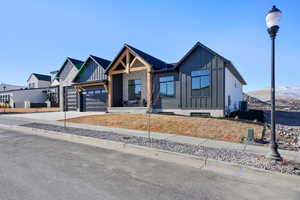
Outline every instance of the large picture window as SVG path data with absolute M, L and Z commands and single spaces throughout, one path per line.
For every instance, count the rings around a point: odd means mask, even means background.
M 160 77 L 160 95 L 163 96 L 171 97 L 175 95 L 174 86 L 174 76 L 163 76 L 165 77 Z
M 209 70 L 207 69 L 203 69 L 194 71 L 191 72 L 192 82 L 192 95 L 195 96 L 209 96 L 210 81 Z
M 141 98 L 141 87 L 142 85 L 141 80 L 129 80 L 128 83 L 128 100 L 140 100 Z

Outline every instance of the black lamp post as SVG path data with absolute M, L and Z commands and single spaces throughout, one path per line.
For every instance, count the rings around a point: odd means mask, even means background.
M 282 159 L 278 151 L 278 145 L 276 139 L 276 130 L 275 109 L 275 41 L 276 35 L 279 29 L 279 25 L 282 14 L 282 12 L 275 6 L 273 6 L 266 16 L 266 22 L 268 29 L 267 29 L 272 41 L 272 45 L 271 66 L 271 116 L 271 136 L 270 147 L 271 151 L 268 157 L 274 160 L 280 161 Z

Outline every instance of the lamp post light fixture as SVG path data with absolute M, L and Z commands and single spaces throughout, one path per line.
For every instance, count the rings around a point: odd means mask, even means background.
M 267 30 L 271 38 L 272 43 L 271 58 L 271 136 L 270 147 L 271 151 L 268 157 L 273 160 L 279 161 L 283 160 L 279 153 L 278 150 L 278 145 L 276 139 L 276 129 L 275 108 L 275 40 L 277 33 L 279 29 L 279 24 L 281 19 L 282 13 L 276 6 L 273 6 L 271 10 L 267 13 L 266 18 L 266 24 L 268 29 Z

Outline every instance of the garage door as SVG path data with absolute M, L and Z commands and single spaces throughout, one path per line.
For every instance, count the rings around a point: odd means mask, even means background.
M 84 92 L 83 91 L 81 96 L 82 102 L 81 101 L 82 111 L 106 111 L 107 109 L 107 93 L 104 87 L 94 87 L 92 88 L 87 88 Z
M 64 87 L 64 93 L 65 93 L 64 95 L 65 99 L 64 97 L 66 107 L 65 107 L 67 111 L 76 111 L 77 109 L 77 95 L 76 91 L 74 87 Z

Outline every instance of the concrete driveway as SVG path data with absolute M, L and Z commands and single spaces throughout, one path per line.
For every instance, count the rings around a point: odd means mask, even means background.
M 4 116 L 8 118 L 20 118 L 38 120 L 53 121 L 62 120 L 64 119 L 65 113 L 63 112 L 46 112 L 44 113 L 31 113 L 13 114 L 6 114 L 0 115 L 0 116 Z M 73 118 L 92 115 L 106 114 L 103 112 L 84 112 L 68 111 L 70 112 L 66 112 L 66 118 Z

